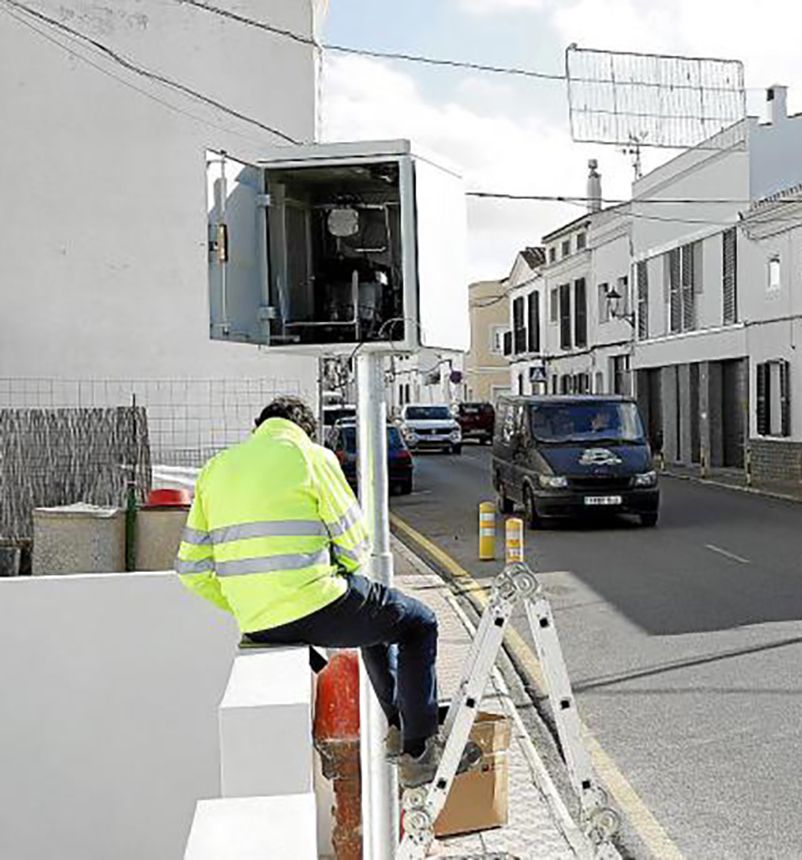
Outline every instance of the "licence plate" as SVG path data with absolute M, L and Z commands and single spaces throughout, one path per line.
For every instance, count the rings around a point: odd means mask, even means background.
M 604 506 L 621 505 L 623 500 L 621 496 L 613 495 L 615 496 L 586 496 L 584 499 L 584 504 L 594 506 Z

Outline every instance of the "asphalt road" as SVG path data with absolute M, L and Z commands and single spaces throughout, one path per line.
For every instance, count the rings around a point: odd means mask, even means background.
M 554 612 L 582 718 L 686 858 L 802 858 L 802 603 L 802 506 L 676 479 L 664 478 L 660 525 L 648 530 L 623 517 L 594 524 L 568 524 L 527 533 L 527 559 L 541 575 Z M 493 577 L 500 565 L 477 561 L 478 502 L 492 499 L 488 449 L 466 445 L 462 456 L 424 455 L 416 458 L 416 489 L 412 496 L 393 498 L 393 511 L 447 552 L 478 579 Z M 531 643 L 524 619 L 517 618 L 518 631 Z

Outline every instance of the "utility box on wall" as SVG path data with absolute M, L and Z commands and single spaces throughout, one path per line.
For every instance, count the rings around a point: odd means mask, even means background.
M 207 152 L 207 202 L 209 233 L 210 322 L 212 339 L 255 344 L 283 351 L 337 354 L 351 352 L 359 343 L 372 350 L 406 353 L 423 347 L 467 351 L 470 344 L 466 258 L 466 206 L 462 178 L 451 169 L 415 152 L 408 141 L 320 144 L 275 148 L 256 163 L 246 164 L 219 152 Z

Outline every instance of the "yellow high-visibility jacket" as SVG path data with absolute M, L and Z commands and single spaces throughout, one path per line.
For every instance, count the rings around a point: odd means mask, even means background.
M 213 457 L 200 472 L 175 568 L 185 586 L 235 616 L 241 632 L 251 632 L 283 625 L 313 613 L 339 598 L 347 588 L 345 573 L 354 572 L 365 562 L 369 549 L 368 534 L 361 511 L 333 452 L 313 443 L 297 425 L 277 417 L 264 422 L 248 440 Z

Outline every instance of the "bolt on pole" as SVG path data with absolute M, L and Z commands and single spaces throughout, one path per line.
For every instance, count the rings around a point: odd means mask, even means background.
M 360 499 L 370 533 L 372 548 L 367 576 L 391 587 L 393 579 L 393 561 L 390 549 L 389 504 L 384 358 L 381 354 L 362 351 L 356 359 L 358 442 L 358 476 Z M 384 716 L 362 666 L 360 688 L 360 742 L 362 773 L 362 823 L 364 860 L 393 860 L 399 841 L 398 787 L 394 768 L 384 759 Z

